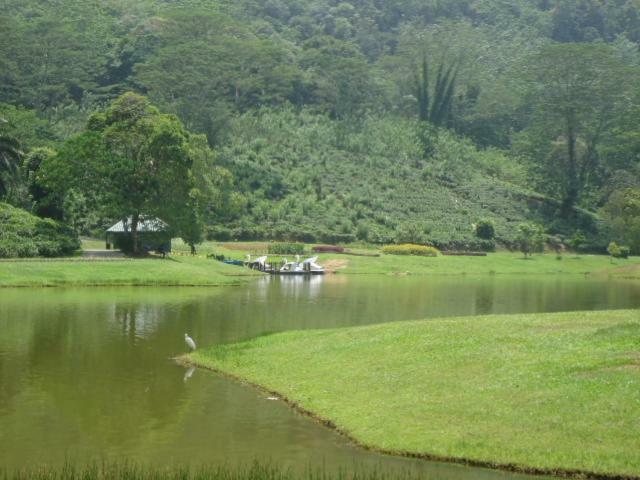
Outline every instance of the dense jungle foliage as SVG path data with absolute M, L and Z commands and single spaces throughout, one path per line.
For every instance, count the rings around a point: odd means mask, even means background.
M 153 175 L 145 177 L 138 169 L 155 164 L 150 151 L 173 152 L 181 159 L 163 179 L 180 178 L 170 215 L 187 241 L 194 244 L 201 238 L 306 240 L 322 242 L 429 243 L 443 249 L 492 249 L 494 240 L 476 235 L 475 224 L 489 219 L 495 226 L 495 241 L 517 246 L 519 224 L 532 221 L 574 248 L 605 250 L 611 240 L 640 251 L 640 230 L 626 231 L 622 225 L 640 223 L 637 204 L 640 188 L 640 0 L 170 0 L 2 0 L 0 14 L 0 199 L 41 216 L 65 222 L 81 234 L 99 230 L 128 213 L 163 213 L 159 196 L 173 194 Z M 127 124 L 147 117 L 128 112 L 104 122 L 127 91 L 146 96 L 135 101 L 159 120 L 133 130 L 154 133 L 159 140 L 148 148 L 133 133 L 120 143 L 109 140 L 114 131 L 128 132 Z M 151 196 L 124 202 L 132 171 Z M 125 162 L 128 155 L 151 163 Z

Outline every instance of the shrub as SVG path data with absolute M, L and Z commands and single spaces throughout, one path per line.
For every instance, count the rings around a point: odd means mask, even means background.
M 426 238 L 427 228 L 414 222 L 408 222 L 400 225 L 396 232 L 394 239 L 396 244 L 417 244 L 426 243 Z
M 298 243 L 273 243 L 268 245 L 267 254 L 278 255 L 304 254 L 304 244 Z
M 33 239 L 19 235 L 14 232 L 2 232 L 0 235 L 0 258 L 17 258 L 34 257 L 38 255 L 38 249 Z
M 607 251 L 611 257 L 615 258 L 619 258 L 620 256 L 620 248 L 617 244 L 616 242 L 610 242 L 610 243 L 607 248 Z
M 439 252 L 435 247 L 411 244 L 404 244 L 400 245 L 388 245 L 382 248 L 382 252 L 385 254 L 394 255 L 409 255 L 414 256 L 437 257 Z
M 362 221 L 357 224 L 356 231 L 356 237 L 360 240 L 367 241 L 369 238 L 370 227 L 368 223 Z
M 584 251 L 587 249 L 588 241 L 586 236 L 581 230 L 576 231 L 568 242 L 569 246 L 576 252 Z
M 618 258 L 627 259 L 630 253 L 630 248 L 625 246 L 618 246 L 616 242 L 611 242 L 607 248 L 607 252 L 614 258 Z
M 518 227 L 516 240 L 519 250 L 524 254 L 525 258 L 535 252 L 540 254 L 544 249 L 544 242 L 545 240 L 543 230 L 541 226 L 533 223 L 521 223 Z
M 70 255 L 80 248 L 80 242 L 75 232 L 68 227 L 49 219 L 42 219 L 22 210 L 0 202 L 0 257 L 7 258 L 45 256 L 50 257 Z
M 486 240 L 493 240 L 495 237 L 495 225 L 493 221 L 489 219 L 481 219 L 475 226 L 475 233 L 478 238 Z
M 81 245 L 76 233 L 72 228 L 49 219 L 41 219 L 36 223 L 35 234 L 35 240 L 38 247 L 38 251 L 39 255 L 47 257 L 54 257 L 70 255 L 80 248 Z

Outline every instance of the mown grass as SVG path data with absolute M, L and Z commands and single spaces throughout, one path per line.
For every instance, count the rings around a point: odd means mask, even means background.
M 103 239 L 94 238 L 86 237 L 81 237 L 81 248 L 84 250 L 90 249 L 93 250 L 102 250 L 106 248 L 106 241 Z
M 629 259 L 613 259 L 604 255 L 582 255 L 568 254 L 558 257 L 554 254 L 535 255 L 526 259 L 520 253 L 508 252 L 489 253 L 486 257 L 471 257 L 439 256 L 435 258 L 429 258 L 413 256 L 381 255 L 377 257 L 336 254 L 319 254 L 319 264 L 327 263 L 332 271 L 347 274 L 376 274 L 445 275 L 472 274 L 606 274 L 636 265 L 640 268 L 640 258 L 636 257 Z M 267 253 L 265 242 L 253 243 L 226 243 L 206 242 L 198 248 L 202 254 L 222 254 L 230 258 L 244 259 L 248 253 L 254 256 Z M 188 247 L 174 240 L 174 249 L 179 252 L 187 252 Z M 357 253 L 380 253 L 376 249 L 358 248 Z M 311 245 L 307 245 L 307 250 L 311 256 Z M 640 269 L 635 273 L 640 279 Z
M 553 254 L 536 255 L 526 259 L 520 254 L 508 252 L 491 253 L 484 257 L 470 257 L 440 256 L 436 258 L 414 257 L 403 257 L 391 255 L 383 255 L 377 258 L 363 257 L 348 257 L 337 255 L 331 255 L 321 256 L 321 260 L 340 260 L 346 262 L 345 267 L 338 270 L 342 273 L 365 274 L 454 275 L 461 274 L 585 274 L 610 271 L 623 265 L 638 264 L 640 259 L 620 260 L 611 261 L 608 257 L 601 255 L 565 255 L 559 259 Z
M 351 472 L 341 471 L 336 473 L 328 472 L 323 469 L 308 469 L 302 473 L 272 465 L 255 462 L 246 466 L 232 467 L 228 466 L 176 467 L 161 468 L 130 463 L 95 463 L 87 465 L 76 465 L 67 463 L 60 467 L 45 466 L 38 468 L 31 468 L 14 471 L 0 471 L 0 480 L 189 480 L 297 480 L 301 479 L 316 480 L 406 480 L 417 479 L 416 475 L 401 471 L 395 472 L 391 475 L 374 468 L 364 469 L 355 469 Z
M 277 393 L 307 411 L 330 422 L 362 444 L 384 451 L 453 460 L 465 460 L 493 466 L 504 466 L 525 471 L 577 471 L 626 475 L 640 478 L 640 311 L 606 311 L 596 312 L 470 317 L 395 323 L 346 329 L 281 333 L 244 342 L 195 351 L 189 358 L 196 364 L 217 369 Z
M 0 261 L 0 287 L 19 286 L 144 286 L 212 286 L 237 285 L 246 282 L 248 277 L 257 274 L 246 269 L 225 265 L 210 259 L 185 257 L 178 256 L 165 259 L 154 258 L 144 259 L 91 260 L 79 258 L 65 259 Z

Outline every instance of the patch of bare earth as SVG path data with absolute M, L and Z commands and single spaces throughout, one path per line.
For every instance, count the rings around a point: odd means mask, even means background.
M 625 356 L 625 360 L 629 362 L 616 368 L 619 369 L 630 370 L 636 371 L 640 371 L 640 352 L 633 352 Z
M 620 267 L 610 270 L 599 272 L 594 272 L 593 275 L 606 275 L 615 277 L 631 279 L 640 279 L 640 264 L 633 264 L 629 265 Z
M 590 378 L 606 372 L 614 372 L 619 371 L 639 373 L 640 371 L 640 352 L 632 352 L 619 358 L 625 362 L 619 365 L 602 367 L 580 373 L 579 376 L 585 378 Z
M 326 272 L 335 273 L 339 270 L 344 269 L 348 266 L 349 262 L 348 260 L 336 259 L 328 260 L 322 263 Z

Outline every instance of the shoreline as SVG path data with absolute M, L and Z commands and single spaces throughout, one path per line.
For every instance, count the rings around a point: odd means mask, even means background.
M 277 339 L 272 336 L 202 349 L 197 352 L 205 351 L 199 360 L 193 358 L 193 354 L 185 354 L 173 359 L 180 365 L 197 367 L 208 370 L 282 400 L 291 409 L 314 420 L 348 439 L 351 443 L 361 448 L 387 455 L 463 465 L 531 475 L 547 475 L 566 478 L 585 478 L 597 480 L 639 480 L 640 475 L 633 473 L 615 473 L 615 463 L 609 466 L 612 473 L 581 467 L 582 461 L 567 462 L 571 467 L 545 466 L 543 450 L 533 444 L 529 447 L 526 436 L 520 442 L 532 449 L 531 453 L 498 455 L 495 460 L 482 459 L 482 455 L 491 458 L 491 449 L 497 453 L 502 441 L 509 441 L 509 436 L 498 435 L 495 442 L 481 450 L 474 456 L 473 450 L 466 450 L 471 456 L 464 456 L 465 448 L 457 449 L 462 455 L 456 455 L 456 448 L 449 447 L 455 440 L 455 431 L 451 435 L 441 434 L 441 442 L 437 443 L 438 437 L 425 437 L 417 442 L 398 441 L 397 432 L 407 418 L 415 418 L 416 412 L 403 413 L 402 406 L 393 399 L 394 395 L 385 396 L 383 392 L 390 392 L 384 378 L 375 373 L 376 378 L 380 378 L 382 385 L 373 387 L 369 390 L 366 382 L 360 375 L 357 364 L 344 363 L 350 358 L 366 358 L 384 351 L 393 356 L 395 350 L 389 350 L 390 343 L 385 343 L 381 328 L 397 328 L 398 335 L 409 335 L 416 332 L 411 325 L 422 323 L 426 325 L 429 321 L 416 321 L 339 329 L 300 331 L 288 336 L 284 333 Z M 586 312 L 568 312 L 564 314 L 549 314 L 549 318 L 537 323 L 534 315 L 527 316 L 533 321 L 523 327 L 535 332 L 556 335 L 545 330 L 553 327 L 547 322 L 564 321 L 563 329 L 568 325 L 567 318 L 574 315 L 576 323 L 581 323 L 579 319 L 584 316 Z M 610 325 L 626 325 L 624 317 L 626 311 L 636 323 L 637 310 L 606 310 L 597 312 L 589 312 L 592 316 L 591 320 L 585 318 L 585 322 L 593 322 L 582 333 L 583 337 L 589 333 L 600 320 L 596 317 L 607 318 L 618 316 Z M 387 416 L 386 425 L 377 429 L 377 439 L 366 433 L 364 441 L 362 435 L 374 424 L 356 418 L 379 418 L 387 408 L 396 409 L 395 415 Z M 535 415 L 543 425 L 558 413 L 554 408 L 571 409 L 571 402 L 564 401 L 560 406 L 529 410 L 528 416 Z M 348 364 L 339 377 L 328 378 L 324 385 L 309 386 L 320 373 L 327 374 L 327 365 Z M 562 465 L 564 458 L 569 459 L 574 447 L 561 441 L 556 445 L 552 440 L 548 447 L 558 454 L 556 461 L 551 460 L 551 465 Z M 453 455 L 444 455 L 427 451 L 403 450 L 400 445 L 418 444 L 431 441 L 448 451 Z M 410 371 L 424 367 L 419 360 L 408 368 L 385 369 L 381 375 L 400 377 L 411 375 Z M 362 390 L 377 399 L 378 407 L 373 407 L 357 402 L 362 401 L 362 394 L 351 398 L 348 391 Z M 471 322 L 479 318 L 474 316 L 449 319 L 435 331 L 425 328 L 424 332 L 431 331 L 434 336 L 444 332 L 443 328 L 452 328 L 452 321 L 465 319 Z M 632 369 L 635 373 L 638 364 L 634 354 L 630 359 L 627 367 L 602 367 L 604 372 L 621 372 L 623 368 Z M 451 418 L 458 418 L 461 423 L 472 421 L 464 416 L 456 417 L 459 407 L 445 405 L 444 410 Z M 446 429 L 446 423 L 442 424 L 442 417 L 437 412 L 429 424 L 434 429 Z M 336 358 L 327 361 L 317 360 L 328 354 L 324 344 L 330 344 Z M 500 432 L 508 432 L 512 424 L 507 420 L 493 426 Z M 439 385 L 446 395 L 451 393 L 451 383 L 461 380 L 456 376 L 454 380 Z M 506 400 L 497 392 L 488 398 L 498 406 Z M 361 342 L 374 343 L 381 346 L 376 351 L 364 350 Z M 612 433 L 607 442 L 610 449 L 617 442 L 620 433 Z M 359 351 L 351 357 L 340 356 L 343 348 Z M 510 317 L 510 315 L 493 315 L 492 325 Z M 603 426 L 596 419 L 589 431 L 595 434 Z M 533 387 L 520 384 L 519 394 L 524 395 Z M 529 355 L 527 362 L 542 358 L 540 352 Z M 584 466 L 599 466 L 597 456 Z M 598 357 L 598 351 L 592 354 L 605 365 L 610 359 Z M 285 368 L 292 362 L 297 365 L 291 373 Z M 478 424 L 469 423 L 469 431 L 477 431 Z M 437 370 L 438 365 L 436 357 L 428 357 Z M 335 380 L 346 386 L 337 391 Z M 412 392 L 401 387 L 405 398 Z M 576 364 L 568 362 L 566 368 L 575 368 Z M 516 375 L 526 375 L 525 370 L 518 370 Z M 484 387 L 490 389 L 495 385 L 483 383 Z M 555 438 L 562 439 L 563 434 L 558 431 Z M 560 376 L 555 381 L 563 382 L 567 379 Z M 594 410 L 592 417 L 597 419 L 600 415 Z M 313 353 L 298 354 L 311 348 Z M 517 452 L 520 447 L 516 442 L 513 453 Z M 507 398 L 506 403 L 516 406 L 512 400 Z M 488 325 L 480 325 L 479 328 L 494 328 Z M 456 358 L 455 351 L 450 351 L 449 355 Z M 618 405 L 624 405 L 624 400 L 618 399 Z M 325 412 L 319 414 L 313 405 Z M 472 397 L 476 387 L 470 386 Z M 405 331 L 401 324 L 410 325 Z M 348 339 L 346 345 L 339 339 Z M 607 455 L 604 449 L 598 455 Z M 405 348 L 407 344 L 402 344 L 397 348 Z M 394 441 L 400 448 L 393 448 Z M 429 376 L 422 381 L 430 382 Z M 576 398 L 574 402 L 581 402 L 580 398 Z M 466 332 L 464 323 L 461 330 Z M 287 356 L 280 360 L 279 355 Z M 502 377 L 501 382 L 509 381 Z M 584 327 L 578 326 L 576 332 Z M 342 419 L 340 424 L 335 418 Z M 295 352 L 290 355 L 283 352 Z M 310 366 L 317 363 L 321 366 Z M 510 457 L 518 460 L 510 461 Z M 532 461 L 528 465 L 527 458 Z M 532 337 L 533 342 L 538 337 Z M 549 408 L 549 414 L 544 412 Z
M 30 259 L 13 261 L 7 260 L 0 262 L 0 288 L 61 287 L 154 287 L 158 286 L 175 287 L 207 287 L 238 286 L 249 283 L 252 278 L 260 278 L 261 274 L 248 270 L 244 271 L 213 261 L 199 258 L 141 259 L 86 259 L 73 257 L 58 259 Z
M 192 361 L 188 357 L 188 353 L 172 358 L 178 365 L 185 367 L 194 367 L 210 371 L 236 382 L 245 385 L 262 393 L 276 397 L 287 405 L 292 410 L 318 423 L 344 437 L 357 447 L 384 455 L 422 460 L 430 462 L 437 462 L 455 464 L 465 466 L 474 467 L 535 476 L 549 476 L 561 478 L 592 480 L 640 480 L 640 475 L 608 474 L 576 469 L 547 469 L 510 463 L 497 463 L 460 457 L 449 457 L 426 453 L 421 453 L 383 449 L 361 442 L 346 430 L 340 427 L 333 422 L 303 407 L 299 403 L 276 391 L 264 386 L 218 368 Z

